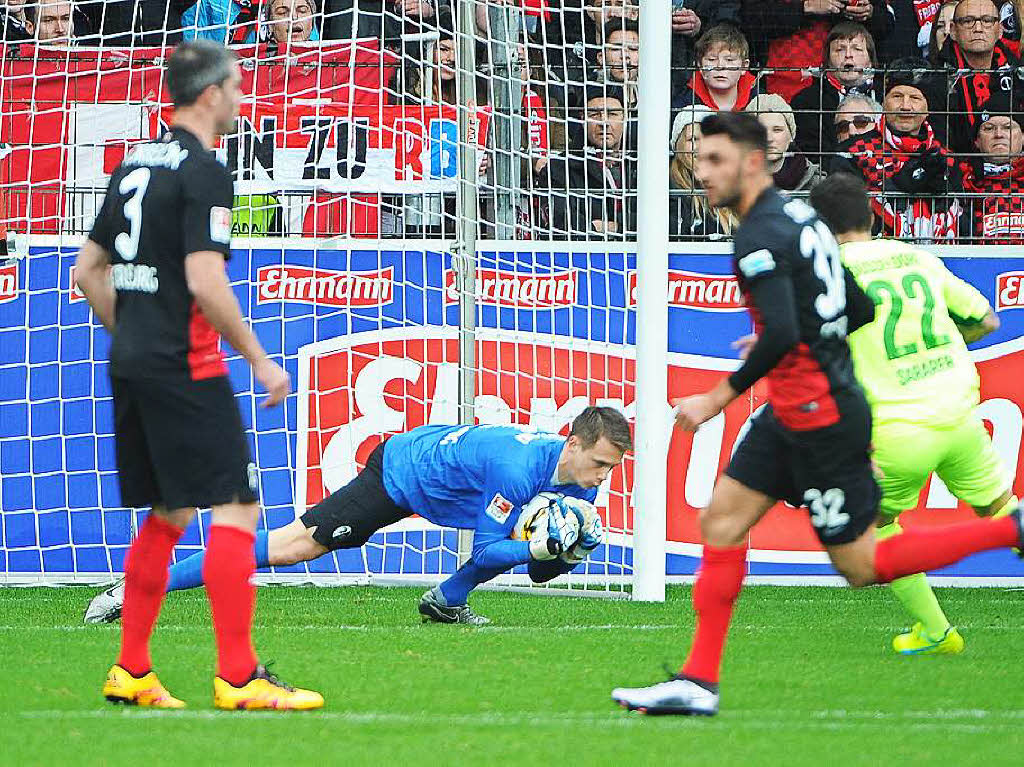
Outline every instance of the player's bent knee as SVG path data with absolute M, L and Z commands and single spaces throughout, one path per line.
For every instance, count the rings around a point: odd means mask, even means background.
M 731 513 L 723 506 L 713 503 L 699 512 L 699 520 L 703 542 L 714 546 L 727 547 L 741 545 L 745 540 L 748 528 L 743 519 Z

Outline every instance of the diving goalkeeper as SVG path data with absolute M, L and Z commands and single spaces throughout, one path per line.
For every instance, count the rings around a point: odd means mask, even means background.
M 836 235 L 843 263 L 877 306 L 875 320 L 848 337 L 857 377 L 865 390 L 872 409 L 874 458 L 882 472 L 880 516 L 876 536 L 879 540 L 900 532 L 899 514 L 916 506 L 919 495 L 932 471 L 936 473 L 956 497 L 971 505 L 979 516 L 1003 516 L 1017 507 L 1010 479 L 975 408 L 979 402 L 979 376 L 965 346 L 998 329 L 1000 321 L 978 290 L 951 274 L 936 256 L 904 242 L 871 239 L 872 211 L 862 182 L 846 173 L 830 176 L 811 192 L 811 203 Z M 893 638 L 893 649 L 900 654 L 958 653 L 964 649 L 964 639 L 948 621 L 923 573 L 891 581 L 892 592 L 916 621 L 912 629 Z
M 371 452 L 363 472 L 285 527 L 257 532 L 255 551 L 257 567 L 282 566 L 312 560 L 334 549 L 361 547 L 375 531 L 415 513 L 438 525 L 475 530 L 471 558 L 444 582 L 423 594 L 418 609 L 424 620 L 485 626 L 490 620 L 471 611 L 466 601 L 472 588 L 524 563 L 533 582 L 544 582 L 573 569 L 603 541 L 603 528 L 593 504 L 599 486 L 633 445 L 625 416 L 612 408 L 590 406 L 573 421 L 568 438 L 513 426 L 422 426 L 392 437 Z M 122 582 L 95 596 L 87 610 L 84 621 L 97 624 L 118 619 L 123 598 Z M 203 551 L 172 565 L 167 591 L 202 587 Z M 526 540 L 516 533 L 522 509 L 541 492 L 557 493 L 548 506 L 546 518 Z

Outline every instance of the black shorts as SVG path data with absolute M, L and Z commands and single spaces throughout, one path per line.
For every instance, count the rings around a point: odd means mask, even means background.
M 183 376 L 140 379 L 112 378 L 117 462 L 122 501 L 125 506 L 136 507 L 161 505 L 170 510 L 195 507 L 203 508 L 234 502 L 257 502 L 258 479 L 255 465 L 251 460 L 247 440 L 229 380 L 222 376 L 195 381 Z
M 751 422 L 751 427 L 739 445 L 725 471 L 726 475 L 747 487 L 770 497 L 808 508 L 813 526 L 821 543 L 828 546 L 853 542 L 873 523 L 878 512 L 881 492 L 874 478 L 869 453 L 871 434 L 871 416 L 868 404 L 860 389 L 850 389 L 836 395 L 841 421 L 825 428 L 804 432 L 788 430 L 779 423 L 769 404 Z
M 314 528 L 313 537 L 316 542 L 329 549 L 352 548 L 362 546 L 376 530 L 412 515 L 408 511 L 395 504 L 387 492 L 383 482 L 383 457 L 386 442 L 373 449 L 367 460 L 365 467 L 355 478 L 308 510 L 300 519 L 307 529 Z

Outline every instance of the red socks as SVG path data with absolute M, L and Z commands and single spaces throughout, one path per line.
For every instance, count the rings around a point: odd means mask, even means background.
M 240 687 L 248 682 L 258 662 L 251 640 L 251 626 L 257 590 L 249 581 L 255 571 L 254 534 L 234 527 L 212 524 L 203 569 L 203 576 L 211 608 L 218 653 L 218 675 L 233 686 Z
M 994 519 L 983 519 L 934 528 L 912 528 L 876 544 L 874 569 L 878 583 L 886 583 L 904 576 L 935 569 L 955 563 L 970 554 L 996 548 L 1015 547 L 1019 545 L 1017 522 L 1013 516 Z
M 680 673 L 700 681 L 717 684 L 720 664 L 734 603 L 739 595 L 746 570 L 746 546 L 719 548 L 705 544 L 701 563 L 692 595 L 693 606 L 697 616 L 696 629 L 689 656 Z
M 126 556 L 124 598 L 122 612 L 121 650 L 117 663 L 138 678 L 151 670 L 149 640 L 163 601 L 168 578 L 168 569 L 174 546 L 184 531 L 152 513 L 148 516 Z

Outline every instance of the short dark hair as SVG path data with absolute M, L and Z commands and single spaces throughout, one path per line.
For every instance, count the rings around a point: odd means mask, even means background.
M 570 430 L 570 436 L 577 436 L 583 448 L 590 448 L 603 437 L 609 441 L 615 447 L 624 452 L 634 449 L 629 425 L 624 415 L 614 408 L 602 406 L 587 406 L 573 421 Z
M 831 44 L 837 40 L 852 40 L 858 37 L 865 37 L 866 45 L 870 60 L 873 66 L 877 66 L 878 62 L 875 43 L 871 32 L 863 25 L 857 22 L 849 21 L 843 21 L 836 24 L 831 28 L 824 44 L 823 59 L 825 68 L 829 68 L 829 56 Z
M 612 35 L 621 32 L 633 32 L 639 35 L 640 31 L 638 21 L 624 17 L 611 20 L 604 25 L 602 42 L 606 45 Z
M 871 230 L 874 216 L 863 180 L 853 174 L 840 172 L 830 175 L 811 190 L 810 201 L 820 217 L 836 235 Z
M 767 131 L 755 115 L 745 112 L 718 112 L 704 118 L 701 122 L 701 134 L 705 137 L 713 135 L 725 135 L 733 142 L 767 154 Z
M 232 75 L 232 65 L 236 59 L 235 53 L 227 48 L 208 40 L 198 39 L 178 44 L 169 58 L 166 69 L 165 83 L 175 107 L 189 106 L 194 103 L 206 88 L 212 85 L 220 85 Z

